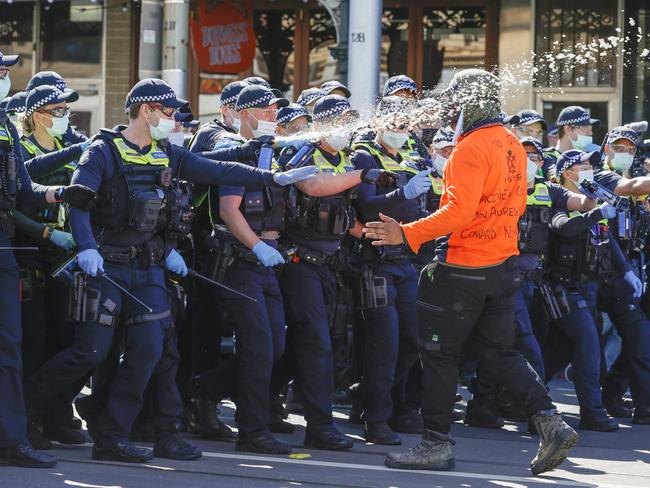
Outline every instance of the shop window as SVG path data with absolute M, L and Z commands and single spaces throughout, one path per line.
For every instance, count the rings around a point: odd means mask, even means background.
M 569 3 L 558 0 L 537 0 L 535 16 L 535 48 L 538 71 L 535 78 L 536 85 L 543 87 L 581 87 L 614 86 L 616 75 L 616 57 L 618 44 L 609 40 L 610 36 L 617 37 L 617 2 L 610 0 L 575 0 Z
M 433 89 L 437 86 L 446 86 L 456 70 L 471 68 L 485 68 L 486 38 L 486 7 L 468 7 L 460 9 L 438 8 L 425 8 L 423 14 L 423 58 L 422 62 L 423 72 L 423 89 Z
M 11 4 L 3 3 L 0 18 L 0 52 L 7 54 L 17 54 L 21 56 L 19 62 L 11 68 L 11 75 L 12 85 L 11 94 L 21 90 L 25 87 L 32 75 L 33 43 L 33 28 L 34 6 L 33 2 L 15 2 Z

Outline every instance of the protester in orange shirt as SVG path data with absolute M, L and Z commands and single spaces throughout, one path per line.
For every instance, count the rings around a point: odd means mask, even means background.
M 514 338 L 513 296 L 519 285 L 517 258 L 518 219 L 524 213 L 526 202 L 526 151 L 513 134 L 504 128 L 500 118 L 499 81 L 495 76 L 482 70 L 470 69 L 457 73 L 448 88 L 441 95 L 443 112 L 456 127 L 458 142 L 447 163 L 443 175 L 444 189 L 440 209 L 433 214 L 410 224 L 401 225 L 393 219 L 380 215 L 382 222 L 367 223 L 364 232 L 378 246 L 406 243 L 416 252 L 424 242 L 436 239 L 436 258 L 421 273 L 418 295 L 418 334 L 423 373 L 422 413 L 425 427 L 422 442 L 405 453 L 388 453 L 385 462 L 387 466 L 397 468 L 447 470 L 455 466 L 450 433 L 451 418 L 455 397 L 461 351 L 468 346 L 488 374 L 499 377 L 514 394 L 525 399 L 524 405 L 540 435 L 539 451 L 530 466 L 534 475 L 556 468 L 565 459 L 568 451 L 577 441 L 577 433 L 562 420 L 541 380 L 523 357 L 513 348 Z

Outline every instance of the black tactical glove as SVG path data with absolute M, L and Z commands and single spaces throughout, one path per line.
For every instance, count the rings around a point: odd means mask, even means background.
M 66 187 L 62 187 L 57 190 L 55 194 L 55 198 L 57 202 L 64 202 L 73 207 L 79 208 L 83 210 L 89 210 L 93 208 L 96 202 L 97 196 L 96 192 L 86 186 L 78 184 L 74 184 Z
M 381 169 L 367 168 L 362 170 L 361 177 L 361 182 L 366 183 L 374 184 L 378 187 L 386 187 L 394 185 L 399 181 L 399 175 L 393 172 Z
M 251 139 L 242 144 L 237 148 L 240 156 L 239 161 L 258 161 L 261 148 L 265 143 L 259 140 Z

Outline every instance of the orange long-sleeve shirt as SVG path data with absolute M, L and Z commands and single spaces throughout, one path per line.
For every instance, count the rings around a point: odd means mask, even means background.
M 423 243 L 442 237 L 437 246 L 437 259 L 455 265 L 474 267 L 495 265 L 514 255 L 518 255 L 518 220 L 525 210 L 526 200 L 526 151 L 515 136 L 499 123 L 477 129 L 460 138 L 446 165 L 443 176 L 444 189 L 439 210 L 425 218 L 402 226 L 406 238 L 411 248 L 417 252 Z

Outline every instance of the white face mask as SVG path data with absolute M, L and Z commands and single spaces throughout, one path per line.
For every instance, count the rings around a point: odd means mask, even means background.
M 409 135 L 408 132 L 404 132 L 384 131 L 381 136 L 383 142 L 389 147 L 393 149 L 400 149 L 405 143 L 408 139 Z
M 151 138 L 155 140 L 163 140 L 167 138 L 174 131 L 176 123 L 174 119 L 169 119 L 163 118 L 158 116 L 158 125 L 154 126 L 147 120 L 149 124 Z
M 52 117 L 51 119 L 52 123 L 52 127 L 46 129 L 47 133 L 52 137 L 58 137 L 62 136 L 66 132 L 69 125 L 69 117 L 70 116 L 66 115 L 62 117 Z
M 275 136 L 276 134 L 277 122 L 271 122 L 257 119 L 257 128 L 252 130 L 254 138 L 257 138 L 265 136 Z
M 594 181 L 594 171 L 592 170 L 586 170 L 582 171 L 578 171 L 578 185 L 582 180 Z
M 623 172 L 629 169 L 633 163 L 634 155 L 627 153 L 614 153 L 612 160 L 612 164 L 613 168 L 617 171 Z
M 333 149 L 338 152 L 347 147 L 350 141 L 350 136 L 349 132 L 345 131 L 340 131 L 326 137 L 325 142 Z
M 239 133 L 240 131 L 241 126 L 241 122 L 239 118 L 233 118 L 232 123 L 232 127 L 235 131 Z
M 439 176 L 443 175 L 444 168 L 448 159 L 444 157 L 437 153 L 432 163 L 435 170 L 437 172 Z
M 182 131 L 178 131 L 180 132 L 173 132 L 168 135 L 168 141 L 172 144 L 182 147 L 184 146 L 184 139 L 185 141 L 184 135 Z
M 11 82 L 9 74 L 7 73 L 5 77 L 1 79 L 0 80 L 0 100 L 5 98 L 8 94 L 11 87 Z
M 527 182 L 530 183 L 534 182 L 538 169 L 537 163 L 527 158 L 527 168 L 526 172 L 527 176 Z
M 575 149 L 583 151 L 593 142 L 593 137 L 585 135 L 577 134 L 577 139 L 571 141 L 572 147 Z

